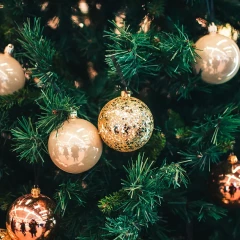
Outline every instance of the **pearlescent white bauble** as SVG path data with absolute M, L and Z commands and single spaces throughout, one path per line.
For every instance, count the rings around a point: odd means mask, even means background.
M 0 95 L 8 95 L 13 93 L 19 90 L 24 87 L 25 83 L 25 77 L 24 72 L 19 62 L 9 55 L 10 54 L 4 53 L 6 54 L 0 54 Z
M 101 156 L 102 152 L 102 142 L 96 127 L 91 123 L 85 120 L 81 119 L 73 118 L 74 119 L 69 119 L 64 122 L 62 127 L 52 132 L 49 137 L 48 144 L 48 148 L 50 156 L 55 165 L 65 172 L 76 174 L 84 172 L 90 169 L 97 163 Z
M 202 80 L 208 83 L 213 84 L 221 84 L 226 82 L 230 80 L 235 76 L 239 69 L 240 63 L 240 56 L 239 49 L 237 45 L 234 41 L 227 37 L 221 35 L 215 32 L 212 32 L 206 35 L 199 39 L 196 43 L 196 53 L 201 57 L 196 59 L 196 63 L 194 66 L 197 73 L 201 70 L 201 74 Z

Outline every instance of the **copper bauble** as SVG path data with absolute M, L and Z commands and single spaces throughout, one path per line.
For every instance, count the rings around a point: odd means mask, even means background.
M 14 92 L 19 90 L 24 87 L 25 81 L 25 77 L 24 72 L 21 66 L 18 61 L 13 58 L 10 54 L 6 52 L 7 53 L 1 54 L 0 55 L 0 95 L 6 95 L 14 93 Z
M 154 127 L 154 123 L 152 114 L 147 105 L 138 99 L 133 97 L 131 97 L 129 93 L 122 92 L 122 96 L 114 99 L 107 103 L 102 109 L 99 115 L 98 120 L 98 126 L 99 132 L 104 142 L 110 147 L 115 150 L 122 152 L 131 152 L 136 150 L 140 148 L 147 143 L 151 136 Z
M 39 240 L 52 239 L 52 235 L 54 230 L 56 226 L 56 218 L 54 214 L 55 205 L 53 201 L 49 198 L 39 193 L 40 194 L 27 194 L 17 199 L 10 207 L 7 214 L 6 225 L 7 230 L 10 237 L 14 240 Z
M 0 229 L 0 240 L 11 240 L 10 236 L 8 234 L 6 229 Z
M 240 162 L 232 163 L 229 162 L 229 161 L 225 161 L 220 163 L 216 166 L 212 172 L 211 185 L 211 192 L 215 200 L 225 205 L 234 206 L 240 206 Z
M 198 74 L 202 70 L 201 74 L 202 80 L 208 83 L 213 84 L 221 84 L 226 82 L 233 78 L 239 70 L 240 62 L 240 56 L 239 49 L 236 43 L 231 39 L 215 32 L 210 32 L 209 34 L 202 37 L 196 43 L 196 53 L 201 57 L 196 59 L 195 69 Z
M 50 135 L 48 142 L 48 148 L 50 156 L 55 165 L 61 169 L 66 172 L 75 174 L 84 172 L 90 169 L 97 163 L 101 156 L 102 152 L 102 142 L 96 127 L 91 123 L 83 119 L 71 118 L 63 123 L 63 125 L 60 129 L 53 131 Z

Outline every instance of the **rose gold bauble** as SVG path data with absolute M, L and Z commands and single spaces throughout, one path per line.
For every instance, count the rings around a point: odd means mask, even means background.
M 202 37 L 196 43 L 196 52 L 200 57 L 196 57 L 196 63 L 194 66 L 197 73 L 201 70 L 201 74 L 202 80 L 208 83 L 213 84 L 221 84 L 226 82 L 233 78 L 239 70 L 240 62 L 240 56 L 239 49 L 236 43 L 231 39 L 215 32 L 210 32 L 209 34 Z
M 24 87 L 25 81 L 25 77 L 24 72 L 21 66 L 17 60 L 16 60 L 7 53 L 3 54 L 0 54 L 0 95 L 6 95 L 14 93 L 14 92 L 19 90 Z
M 28 194 L 22 196 L 15 201 L 10 207 L 7 214 L 6 225 L 7 230 L 10 237 L 14 240 L 38 240 L 53 239 L 53 233 L 56 226 L 56 219 L 54 214 L 55 204 L 51 199 L 46 196 L 42 195 L 39 190 L 38 195 Z
M 236 162 L 237 158 L 236 156 L 231 154 L 228 159 L 228 161 L 225 161 L 218 164 L 213 170 L 211 176 L 211 193 L 214 198 L 216 201 L 225 205 L 232 206 L 240 206 L 240 162 Z
M 99 115 L 98 120 L 98 126 L 99 132 L 104 142 L 111 148 L 118 151 L 123 152 L 131 152 L 136 150 L 140 148 L 147 143 L 151 136 L 154 127 L 154 123 L 152 114 L 147 105 L 138 99 L 133 97 L 131 97 L 129 93 L 122 92 L 122 96 L 114 99 L 107 103 L 102 109 Z
M 81 119 L 73 118 L 65 121 L 60 129 L 53 131 L 50 135 L 48 142 L 48 148 L 50 156 L 55 165 L 64 171 L 70 173 L 76 174 L 81 173 L 88 170 L 94 166 L 100 158 L 102 153 L 102 142 L 97 130 L 95 126 L 91 123 L 85 120 Z
M 6 229 L 0 229 L 0 240 L 11 240 L 10 236 L 8 235 L 10 234 L 8 234 Z

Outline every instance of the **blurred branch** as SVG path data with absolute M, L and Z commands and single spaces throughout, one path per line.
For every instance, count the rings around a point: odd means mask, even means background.
M 84 189 L 82 187 L 82 183 L 79 181 L 71 182 L 73 181 L 69 179 L 68 181 L 59 185 L 59 188 L 55 194 L 54 198 L 57 200 L 57 205 L 56 209 L 59 210 L 60 210 L 62 216 L 64 216 L 66 210 L 68 205 L 71 202 L 76 202 L 78 206 L 83 206 L 85 202 L 83 199 L 85 194 L 84 191 Z
M 105 236 L 109 236 L 116 237 L 113 239 L 118 240 L 137 240 L 138 238 L 139 233 L 140 229 L 139 227 L 140 223 L 139 220 L 125 216 L 119 216 L 119 217 L 114 219 L 110 218 L 108 218 L 106 219 L 105 228 L 103 228 L 109 232 L 108 234 L 105 234 Z
M 222 153 L 217 146 L 213 146 L 207 147 L 204 145 L 196 149 L 192 149 L 185 152 L 183 151 L 179 151 L 178 153 L 182 156 L 184 160 L 188 160 L 186 164 L 201 170 L 204 170 L 207 166 L 210 172 L 210 167 L 212 163 L 217 163 Z
M 192 140 L 193 145 L 198 145 L 203 143 L 204 142 L 210 142 L 215 145 L 218 145 L 227 141 L 234 141 L 235 139 L 234 135 L 240 131 L 240 117 L 239 113 L 235 111 L 237 108 L 233 106 L 228 106 L 224 112 L 216 115 L 207 115 L 204 117 L 204 121 L 197 121 L 195 125 L 193 126 L 192 131 L 192 135 L 190 138 L 191 142 Z

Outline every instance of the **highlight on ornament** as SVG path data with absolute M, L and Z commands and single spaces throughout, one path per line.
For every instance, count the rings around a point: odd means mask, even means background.
M 140 148 L 146 144 L 150 138 L 152 134 L 154 126 L 154 122 L 152 114 L 150 110 L 147 105 L 138 99 L 131 96 L 130 91 L 122 91 L 121 96 L 114 99 L 107 103 L 102 109 L 99 115 L 98 120 L 98 129 L 102 139 L 109 147 L 117 151 L 124 152 L 131 152 L 136 150 Z
M 53 233 L 57 223 L 56 218 L 54 214 L 55 204 L 50 198 L 44 195 L 40 194 L 40 190 L 38 187 L 34 187 L 31 192 L 31 194 L 27 194 L 22 196 L 15 200 L 8 210 L 6 222 L 6 227 L 9 235 L 11 239 L 22 240 L 31 240 L 29 239 L 38 240 L 53 239 Z
M 228 205 L 239 205 L 240 203 L 240 163 L 237 158 L 235 154 L 230 154 L 227 160 L 218 164 L 216 168 L 213 170 L 212 175 L 212 179 L 211 190 L 213 194 L 213 197 L 220 201 L 222 203 Z
M 0 240 L 11 240 L 10 236 L 8 235 L 10 234 L 8 234 L 6 229 L 0 229 Z
M 217 33 L 217 27 L 213 24 L 209 26 L 209 34 L 202 37 L 195 43 L 196 49 L 196 53 L 200 56 L 196 58 L 196 63 L 194 64 L 194 68 L 197 73 L 201 72 L 202 80 L 208 83 L 213 84 L 221 84 L 226 82 L 232 79 L 237 73 L 239 69 L 240 65 L 240 55 L 238 45 L 231 39 L 227 37 Z
M 49 154 L 54 164 L 59 168 L 64 171 L 69 173 L 76 174 L 84 172 L 92 168 L 99 160 L 101 156 L 102 152 L 102 142 L 97 129 L 93 124 L 83 119 L 78 119 L 75 112 L 73 112 L 68 120 L 66 120 L 60 128 L 56 130 L 52 131 L 49 137 L 48 144 L 48 148 Z
M 11 54 L 13 53 L 14 47 L 12 44 L 8 44 L 4 50 L 4 54 L 0 54 L 0 95 L 7 95 L 12 94 L 17 91 L 24 87 L 25 83 L 25 75 L 23 70 L 19 62 L 12 57 Z

